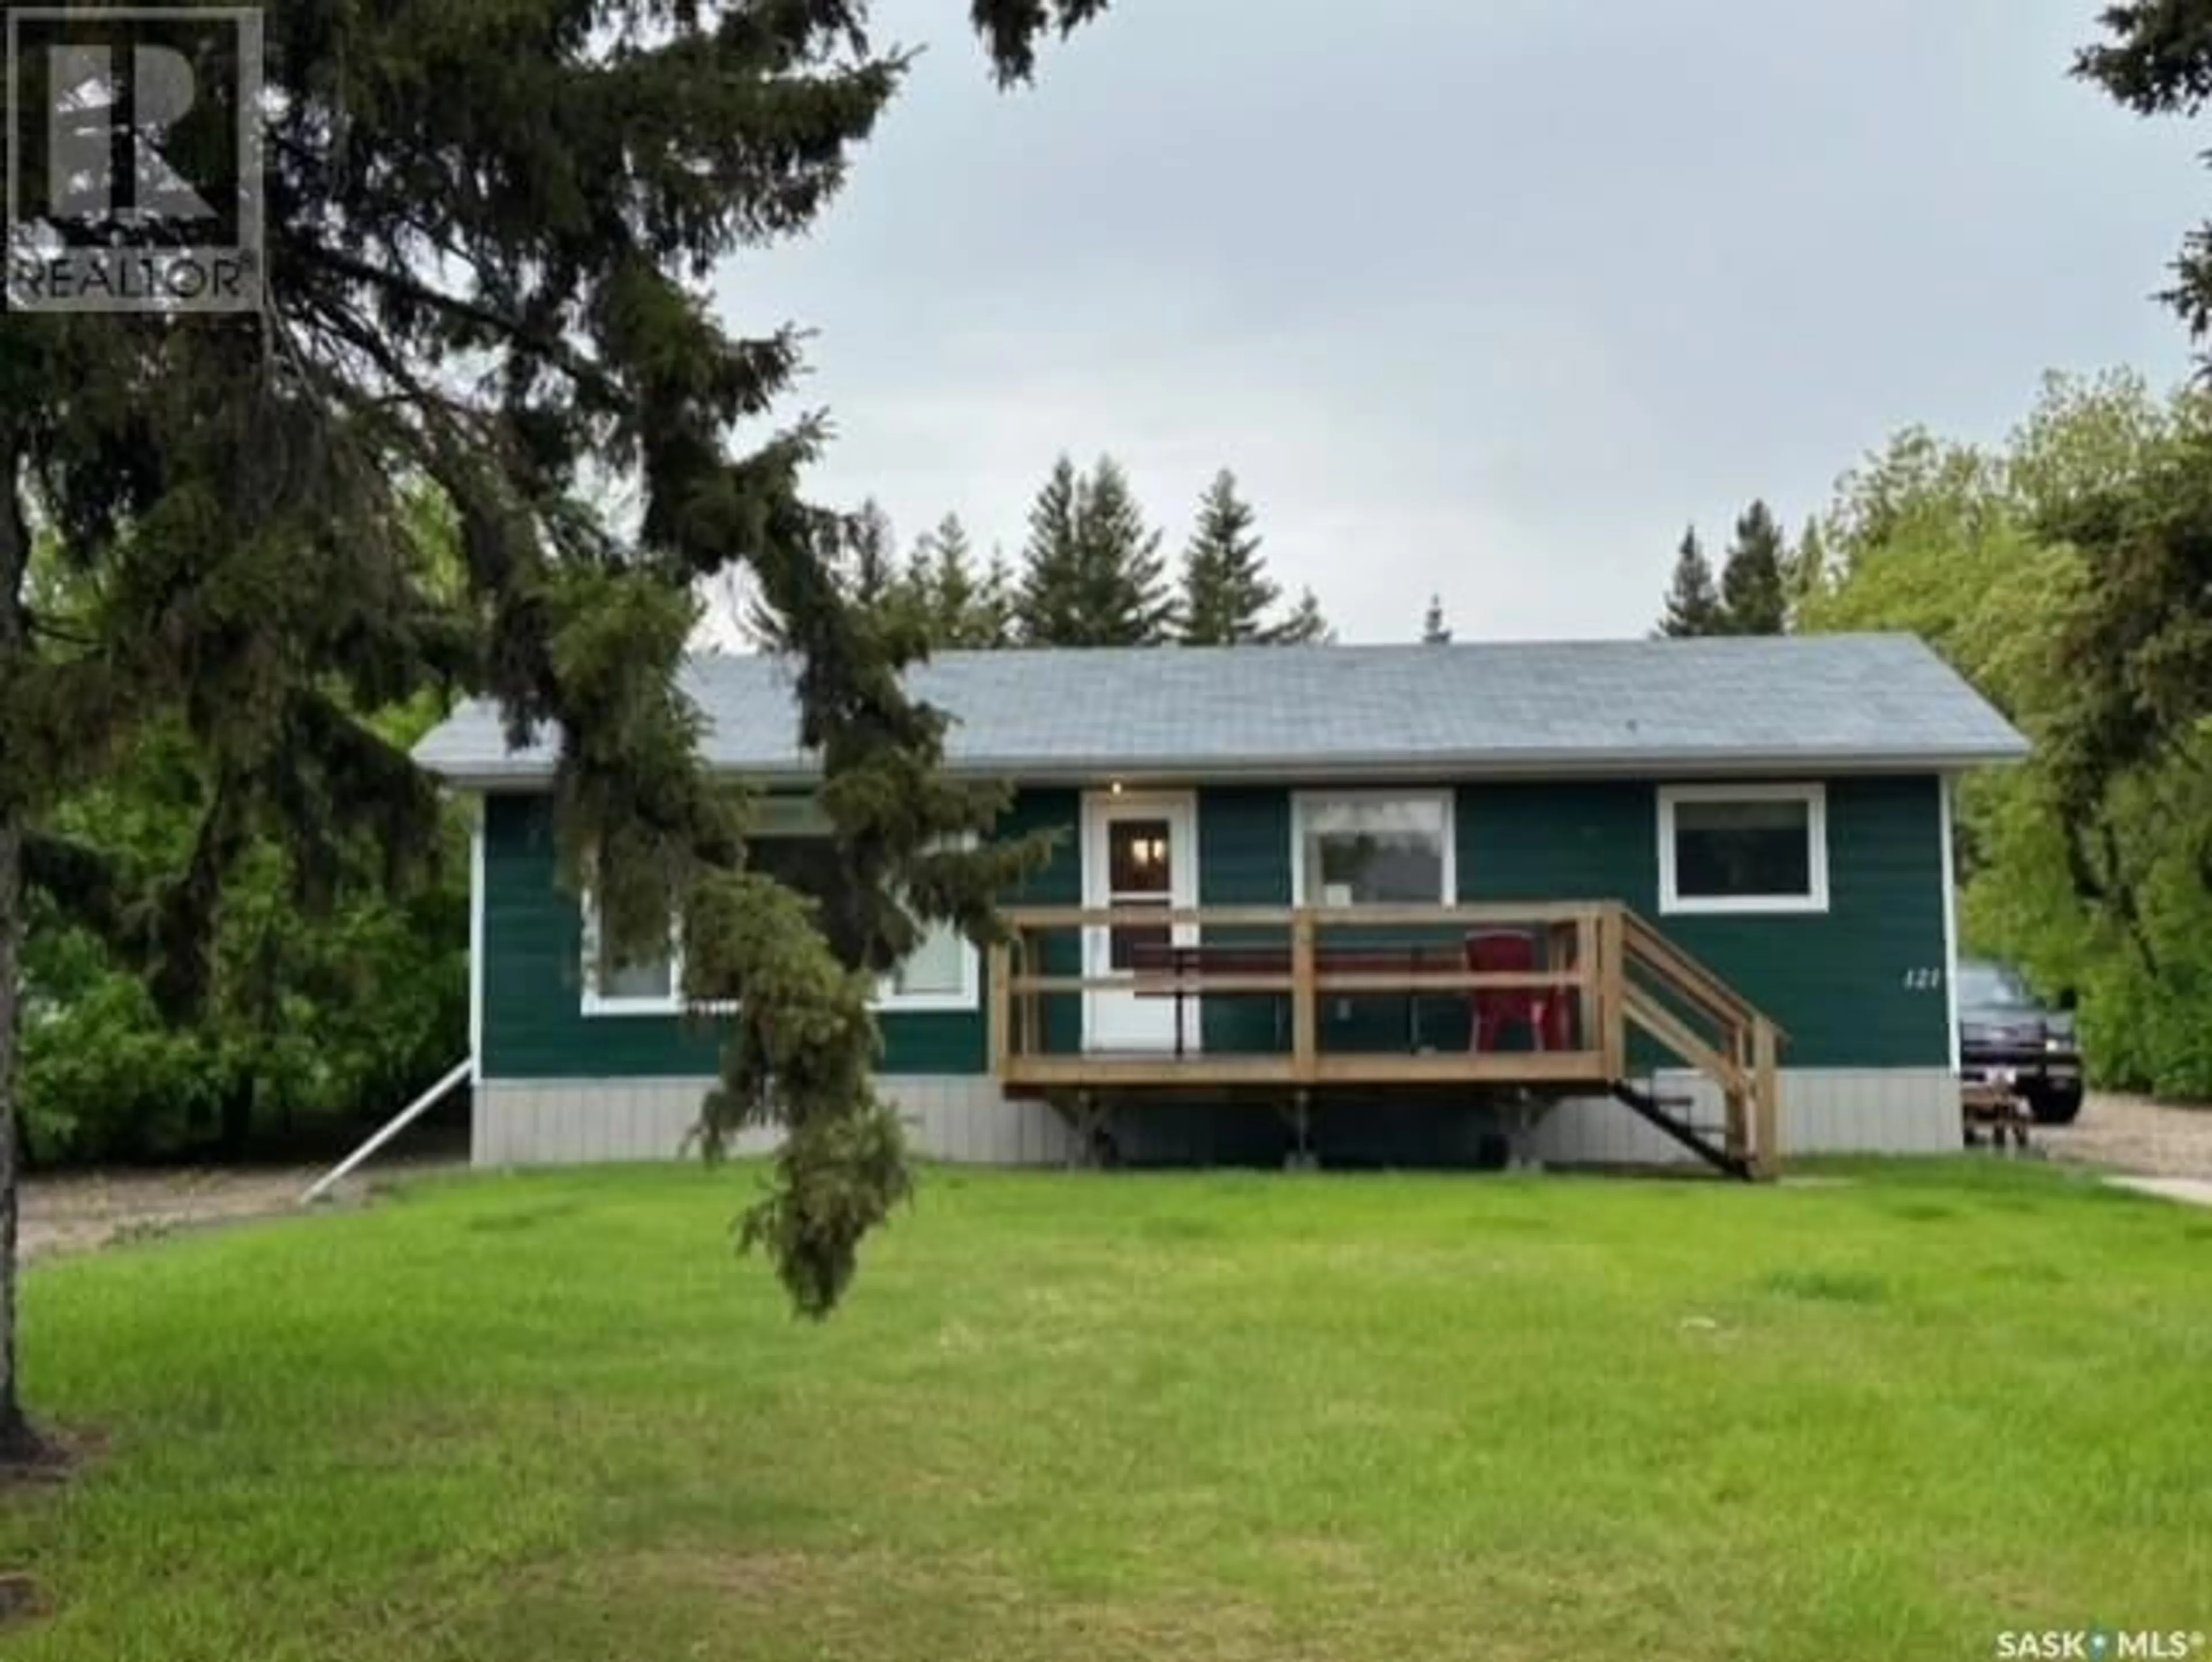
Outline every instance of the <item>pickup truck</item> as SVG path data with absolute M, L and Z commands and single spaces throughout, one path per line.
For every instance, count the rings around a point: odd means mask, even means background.
M 2077 1119 L 2084 1097 L 2083 1071 L 2075 1021 L 2070 1010 L 2045 1005 L 2012 967 L 1991 961 L 1967 959 L 1958 963 L 1958 983 L 1962 1081 L 2001 1085 L 2016 1091 L 2040 1125 L 2067 1125 Z

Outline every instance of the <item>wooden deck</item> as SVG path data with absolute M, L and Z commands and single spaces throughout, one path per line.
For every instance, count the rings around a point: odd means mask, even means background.
M 1461 1084 L 1582 1084 L 1602 1090 L 1610 1082 L 1601 1052 L 1486 1053 L 1460 1052 L 1402 1054 L 1369 1052 L 1319 1056 L 1303 1070 L 1291 1056 L 1176 1056 L 1162 1051 L 1097 1052 L 1024 1058 L 1001 1075 L 1002 1083 L 1043 1088 Z
M 1632 910 L 1613 901 L 1525 905 L 1364 907 L 1013 908 L 1005 913 L 1010 936 L 991 951 L 989 1028 L 993 1073 L 1008 1091 L 1089 1103 L 1107 1093 L 1265 1092 L 1288 1105 L 1344 1088 L 1521 1087 L 1542 1090 L 1605 1092 L 1627 1079 L 1632 1035 L 1640 1034 L 1718 1085 L 1727 1110 L 1727 1154 L 1765 1174 L 1779 1166 L 1778 1058 L 1784 1036 L 1772 1022 Z M 1089 1004 L 1100 994 L 1173 1009 L 1172 1042 L 1156 1048 L 1086 1048 Z M 1411 1031 L 1405 1043 L 1349 1046 L 1328 1032 L 1328 1007 L 1405 1000 Z M 1273 1007 L 1274 1043 L 1244 1041 L 1221 1054 L 1205 1051 L 1207 1013 L 1229 1002 Z M 1475 970 L 1467 941 L 1490 931 L 1524 936 L 1534 946 L 1528 968 Z M 1477 1009 L 1528 1016 L 1526 1048 L 1482 1047 Z M 1467 1018 L 1469 1035 L 1447 1046 L 1419 1042 L 1422 1004 L 1453 1008 Z

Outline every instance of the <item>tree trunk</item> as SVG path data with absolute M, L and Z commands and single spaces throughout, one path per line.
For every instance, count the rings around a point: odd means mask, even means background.
M 9 779 L 0 765 L 0 1465 L 40 1461 L 50 1451 L 23 1414 L 19 1398 L 16 1367 L 16 1314 L 19 1137 L 16 1095 L 21 948 L 25 921 L 21 868 L 25 822 L 23 781 Z M 0 453 L 0 479 L 4 479 L 6 497 L 0 504 L 0 688 L 9 687 L 22 667 L 28 649 L 21 600 L 29 559 L 29 538 L 17 491 L 20 458 L 13 443 Z
M 21 919 L 20 869 L 22 826 L 19 810 L 0 806 L 0 1465 L 37 1459 L 46 1450 L 23 1414 L 18 1396 L 16 1363 L 16 1310 L 19 1143 L 15 1095 Z

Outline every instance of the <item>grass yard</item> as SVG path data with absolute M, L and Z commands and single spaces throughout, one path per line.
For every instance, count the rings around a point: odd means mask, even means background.
M 149 1243 L 32 1271 L 24 1333 L 33 1400 L 49 1417 L 105 1435 L 107 1452 L 74 1486 L 0 1501 L 0 1565 L 34 1574 L 58 1613 L 0 1639 L 23 1662 L 782 1658 L 967 1659 L 1752 1659 L 1769 1662 L 1991 1657 L 2003 1629 L 2051 1627 L 2212 1628 L 2212 1215 L 2104 1191 L 2080 1174 L 1996 1163 L 1863 1169 L 1849 1185 L 1748 1191 L 1718 1183 L 931 1172 L 920 1207 L 873 1246 L 854 1299 L 824 1328 L 793 1322 L 761 1265 L 732 1258 L 725 1231 L 751 1172 L 597 1171 L 423 1183 L 371 1210 Z

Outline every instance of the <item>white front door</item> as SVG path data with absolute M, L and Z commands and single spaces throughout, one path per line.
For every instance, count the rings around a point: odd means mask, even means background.
M 1082 841 L 1086 907 L 1166 912 L 1196 905 L 1196 814 L 1194 798 L 1188 793 L 1135 795 L 1100 792 L 1087 798 Z M 1093 1051 L 1171 1050 L 1176 1041 L 1176 1000 L 1167 997 L 1142 997 L 1110 988 L 1091 991 L 1085 998 L 1085 1048 Z M 1116 976 L 1130 969 L 1133 949 L 1140 942 L 1196 942 L 1199 932 L 1194 925 L 1171 925 L 1164 919 L 1158 925 L 1132 924 L 1085 931 L 1085 973 L 1087 977 Z M 1184 1048 L 1198 1050 L 1198 1007 L 1194 998 L 1183 1009 Z

